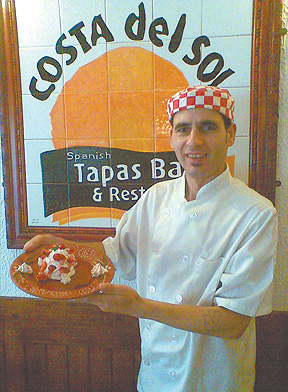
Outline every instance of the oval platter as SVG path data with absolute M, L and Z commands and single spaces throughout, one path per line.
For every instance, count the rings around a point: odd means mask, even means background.
M 45 281 L 38 281 L 36 277 L 39 271 L 38 262 L 38 258 L 42 253 L 44 246 L 42 246 L 29 253 L 25 252 L 16 258 L 12 264 L 10 270 L 10 276 L 15 285 L 23 291 L 36 297 L 48 299 L 74 299 L 84 297 L 98 292 L 100 283 L 107 282 L 111 282 L 115 271 L 112 261 L 105 255 L 102 260 L 98 259 L 96 251 L 92 248 L 80 245 L 73 245 L 77 264 L 75 268 L 75 275 L 71 277 L 71 283 L 64 284 L 59 281 L 48 279 Z M 92 278 L 91 273 L 92 267 L 99 262 L 109 271 L 106 273 L 96 278 Z M 24 262 L 32 267 L 33 273 L 29 274 L 18 271 L 18 267 Z M 46 246 L 48 249 L 51 245 Z

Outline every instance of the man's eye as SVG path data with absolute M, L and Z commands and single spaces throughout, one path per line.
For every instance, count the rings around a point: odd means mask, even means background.
M 212 125 L 206 125 L 201 128 L 202 132 L 206 133 L 210 133 L 215 131 L 217 128 L 216 126 Z
M 180 127 L 182 128 L 177 128 L 175 131 L 175 132 L 180 133 L 187 133 L 188 131 L 188 129 L 186 128 Z

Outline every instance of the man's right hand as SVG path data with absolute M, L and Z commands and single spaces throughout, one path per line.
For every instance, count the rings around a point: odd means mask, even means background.
M 30 240 L 25 243 L 23 249 L 25 252 L 29 252 L 34 250 L 42 245 L 46 244 L 50 244 L 51 245 L 58 242 L 64 242 L 64 240 L 60 239 L 48 234 L 43 234 L 45 235 L 38 235 L 34 237 Z

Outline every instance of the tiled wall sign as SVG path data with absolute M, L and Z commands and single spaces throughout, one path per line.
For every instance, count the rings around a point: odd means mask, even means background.
M 228 150 L 228 161 L 235 176 L 247 183 L 249 160 L 249 128 L 251 48 L 253 1 L 249 0 L 185 0 L 180 2 L 173 0 L 127 1 L 113 0 L 15 0 L 18 31 L 23 109 L 28 215 L 28 224 L 32 226 L 114 227 L 124 211 L 131 207 L 153 183 L 181 175 L 181 169 L 170 147 L 169 138 L 169 124 L 166 112 L 166 101 L 174 93 L 190 84 L 213 84 L 229 89 L 236 102 L 235 115 L 237 134 L 235 145 Z

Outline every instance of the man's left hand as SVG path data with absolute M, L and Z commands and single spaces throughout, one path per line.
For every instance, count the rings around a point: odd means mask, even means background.
M 139 295 L 135 289 L 126 285 L 116 285 L 109 283 L 103 283 L 99 285 L 100 293 L 95 294 L 91 296 L 75 300 L 78 302 L 91 303 L 97 305 L 102 311 L 107 312 L 118 313 L 132 316 L 136 317 L 140 317 L 142 312 L 141 308 L 143 304 L 142 298 Z

